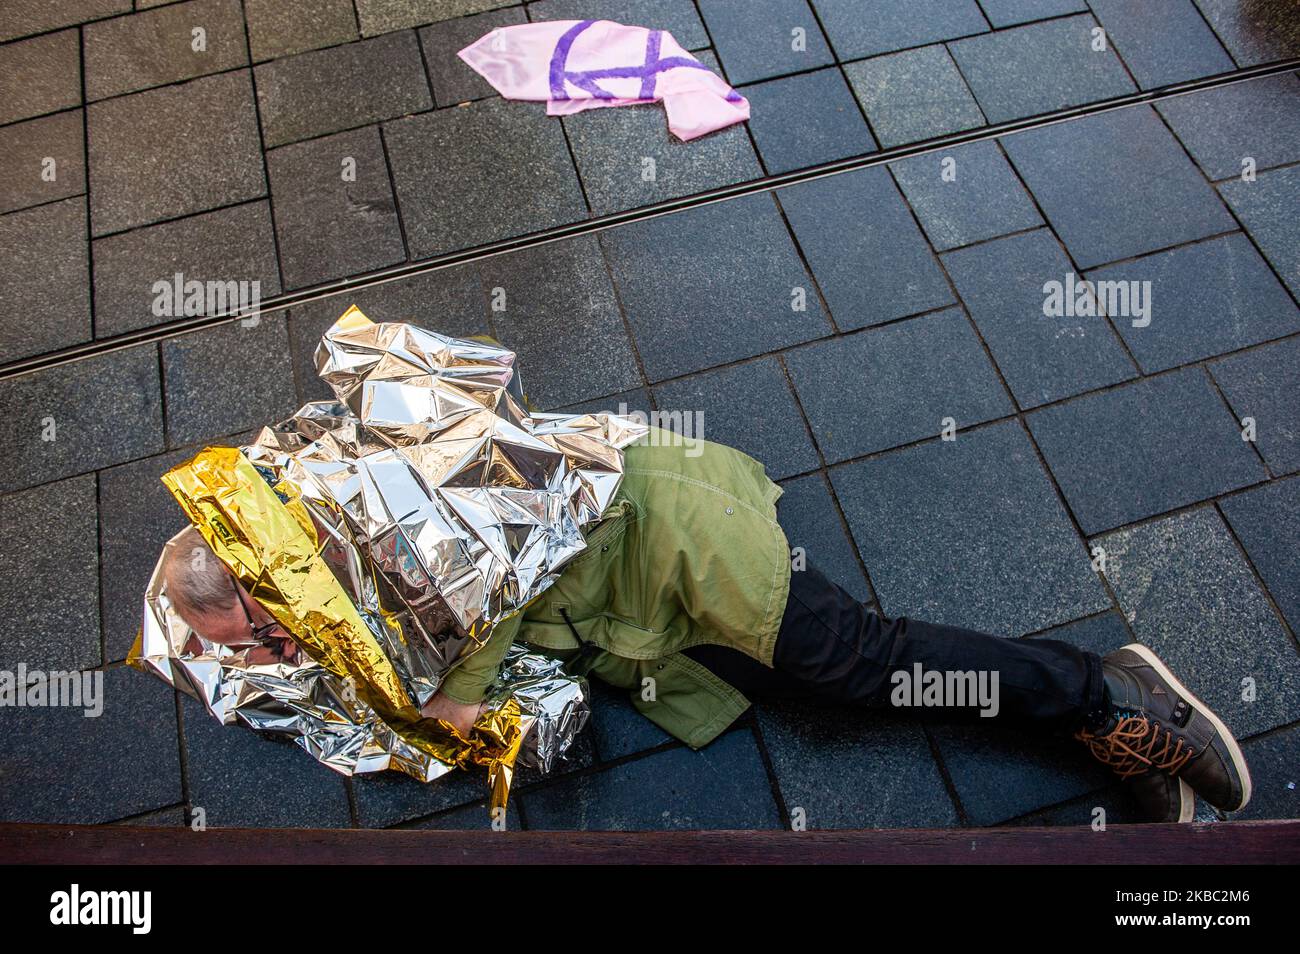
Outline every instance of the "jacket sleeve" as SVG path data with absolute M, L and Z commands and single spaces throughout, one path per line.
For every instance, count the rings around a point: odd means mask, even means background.
M 472 704 L 481 702 L 498 673 L 507 651 L 519 629 L 523 613 L 517 613 L 511 617 L 496 624 L 491 631 L 485 645 L 462 660 L 446 676 L 438 691 L 452 700 L 464 704 Z

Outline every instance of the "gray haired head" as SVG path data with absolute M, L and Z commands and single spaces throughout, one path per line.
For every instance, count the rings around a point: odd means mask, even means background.
M 238 599 L 234 579 L 221 560 L 216 557 L 200 533 L 192 526 L 185 529 L 177 539 L 168 556 L 164 571 L 166 595 L 183 618 L 190 623 L 203 618 L 222 614 L 230 610 Z

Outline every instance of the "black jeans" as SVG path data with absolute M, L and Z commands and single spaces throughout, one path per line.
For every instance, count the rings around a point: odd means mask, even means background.
M 981 718 L 977 702 L 953 707 L 951 695 L 941 707 L 911 707 L 899 710 L 946 720 L 996 722 L 1053 732 L 1069 732 L 1099 719 L 1105 703 L 1100 657 L 1061 641 L 1040 638 L 1011 639 L 906 618 L 890 619 L 879 616 L 811 566 L 791 573 L 790 593 L 775 647 L 773 669 L 738 651 L 722 646 L 695 646 L 684 652 L 752 699 L 768 697 L 805 698 L 841 705 L 894 708 L 897 683 L 915 685 L 916 663 L 925 672 L 949 673 L 982 672 L 997 675 L 997 715 Z

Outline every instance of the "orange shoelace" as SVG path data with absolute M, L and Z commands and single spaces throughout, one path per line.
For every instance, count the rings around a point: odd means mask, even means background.
M 1176 739 L 1172 732 L 1142 716 L 1130 716 L 1121 720 L 1112 731 L 1102 736 L 1095 735 L 1085 729 L 1077 732 L 1075 737 L 1086 744 L 1095 758 L 1122 778 L 1127 778 L 1141 774 L 1153 768 L 1174 776 L 1196 753 L 1183 739 Z

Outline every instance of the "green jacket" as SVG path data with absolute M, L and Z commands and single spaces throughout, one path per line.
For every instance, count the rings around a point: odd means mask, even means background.
M 767 477 L 760 463 L 733 448 L 704 441 L 685 447 L 669 432 L 652 428 L 648 436 L 625 450 L 625 477 L 601 521 L 586 534 L 587 548 L 564 569 L 557 581 L 520 612 L 496 625 L 484 646 L 448 674 L 441 691 L 463 704 L 479 701 L 488 689 L 512 640 L 565 659 L 570 670 L 629 690 L 634 707 L 670 734 L 696 748 L 707 744 L 744 712 L 750 702 L 737 690 L 681 652 L 700 643 L 735 647 L 769 667 L 789 590 L 790 554 L 774 505 L 782 490 Z M 583 652 L 573 630 L 591 646 Z

